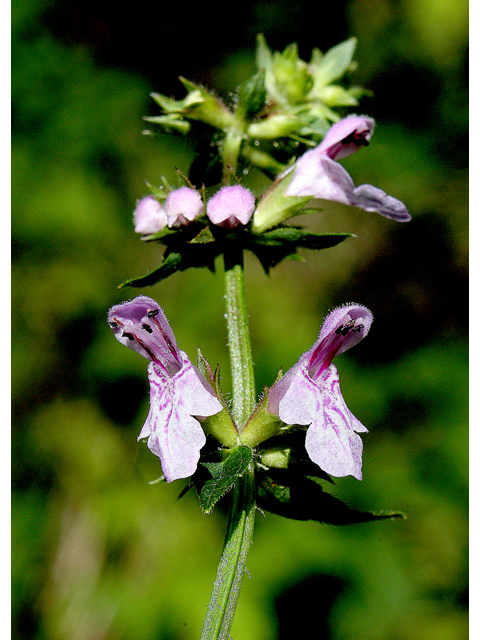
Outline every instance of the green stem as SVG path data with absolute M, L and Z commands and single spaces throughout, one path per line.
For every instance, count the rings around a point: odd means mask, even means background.
M 223 143 L 223 153 L 222 151 L 224 167 L 224 183 L 228 184 L 233 176 L 235 175 L 237 167 L 237 163 L 241 145 L 243 140 L 243 132 L 241 126 L 235 122 L 233 126 L 228 130 Z
M 246 561 L 252 539 L 256 507 L 255 498 L 255 482 L 253 466 L 251 464 L 246 473 L 238 479 L 230 495 L 231 501 L 225 542 L 202 632 L 201 640 L 228 640 L 240 593 L 243 577 L 246 571 Z M 228 343 L 231 357 L 233 396 L 233 417 L 240 429 L 246 422 L 254 407 L 255 401 L 255 388 L 252 355 L 246 307 L 243 274 L 243 254 L 225 256 L 226 314 L 228 333 Z
M 233 397 L 233 417 L 240 431 L 255 407 L 255 387 L 253 361 L 245 297 L 243 270 L 243 256 L 225 256 L 225 284 L 226 314 L 228 337 L 228 343 L 231 361 Z
M 213 590 L 202 631 L 201 640 L 228 640 L 239 597 L 242 582 L 246 569 L 246 561 L 253 533 L 255 514 L 255 487 L 253 469 L 249 469 L 237 482 L 233 490 L 224 548 L 218 568 Z

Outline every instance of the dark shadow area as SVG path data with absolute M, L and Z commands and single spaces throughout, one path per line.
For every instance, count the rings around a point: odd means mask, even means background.
M 326 574 L 313 574 L 291 583 L 283 589 L 281 593 L 274 597 L 274 609 L 278 627 L 278 640 L 292 640 L 292 638 L 320 638 L 327 640 L 334 637 L 329 622 L 331 611 L 337 600 L 348 588 L 348 583 L 339 577 Z

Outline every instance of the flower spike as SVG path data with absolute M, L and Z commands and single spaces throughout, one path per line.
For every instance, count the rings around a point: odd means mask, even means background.
M 329 474 L 338 477 L 350 475 L 361 480 L 362 453 L 363 445 L 358 433 L 368 431 L 346 406 L 340 388 L 337 369 L 331 362 L 334 357 L 357 344 L 368 334 L 372 320 L 372 313 L 366 308 L 360 305 L 350 304 L 334 310 L 327 317 L 321 329 L 318 339 L 311 349 L 302 355 L 299 360 L 270 390 L 268 398 L 268 411 L 278 416 L 285 424 L 308 425 L 305 445 L 310 459 Z
M 222 406 L 207 381 L 190 361 L 186 353 L 178 349 L 173 332 L 162 310 L 154 300 L 145 296 L 139 296 L 133 300 L 112 307 L 108 315 L 108 322 L 118 341 L 150 360 L 147 371 L 150 384 L 150 410 L 138 439 L 148 438 L 148 448 L 160 458 L 163 472 L 167 482 L 191 476 L 196 469 L 200 455 L 200 450 L 207 440 L 198 420 L 222 411 Z

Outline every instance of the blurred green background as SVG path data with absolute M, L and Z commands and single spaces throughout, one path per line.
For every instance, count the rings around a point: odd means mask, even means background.
M 223 510 L 203 517 L 192 492 L 177 502 L 183 483 L 148 484 L 161 474 L 159 462 L 136 438 L 149 408 L 145 360 L 116 343 L 105 321 L 108 308 L 139 291 L 117 292 L 118 283 L 158 265 L 161 247 L 141 243 L 132 230 L 134 202 L 148 192 L 144 180 L 158 185 L 162 174 L 174 181 L 175 166 L 187 172 L 194 155 L 185 139 L 167 135 L 143 136 L 143 115 L 158 113 L 148 94 L 152 91 L 183 98 L 178 74 L 211 87 L 226 98 L 254 70 L 255 35 L 262 32 L 272 50 L 298 41 L 301 56 L 308 60 L 313 46 L 323 51 L 353 35 L 358 38 L 356 82 L 375 92 L 357 109 L 378 121 L 371 146 L 343 162 L 357 183 L 370 182 L 405 202 L 414 220 L 403 226 L 369 213 L 334 204 L 319 215 L 301 218 L 313 230 L 355 232 L 358 237 L 316 255 L 305 253 L 306 263 L 284 262 L 267 278 L 253 258 L 247 260 L 247 293 L 259 391 L 313 344 L 323 317 L 331 306 L 354 300 L 371 308 L 376 318 L 368 339 L 336 361 L 348 406 L 371 431 L 364 436 L 364 480 L 339 479 L 334 493 L 353 506 L 367 510 L 398 509 L 408 513 L 408 520 L 336 528 L 259 514 L 244 587 L 232 634 L 236 640 L 285 640 L 295 636 L 339 640 L 461 640 L 467 637 L 467 75 L 467 4 L 465 0 L 343 0 L 332 2 L 250 1 L 215 10 L 205 5 L 146 2 L 121 6 L 110 0 L 24 0 L 13 4 L 13 527 L 13 637 L 24 640 L 189 640 L 198 638 L 222 546 L 225 521 Z M 221 364 L 227 389 L 229 383 L 221 269 L 215 276 L 204 269 L 180 274 L 141 292 L 156 298 L 166 312 L 181 348 L 194 357 L 198 345 L 211 362 Z

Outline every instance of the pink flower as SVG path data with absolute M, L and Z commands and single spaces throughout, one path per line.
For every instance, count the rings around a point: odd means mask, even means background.
M 351 304 L 334 310 L 327 317 L 321 329 L 318 339 L 311 349 L 302 355 L 299 360 L 271 389 L 268 396 L 268 411 L 276 415 L 286 424 L 307 425 L 306 449 L 310 459 L 328 473 L 334 476 L 340 477 L 352 475 L 361 481 L 362 452 L 363 446 L 358 433 L 368 431 L 351 412 L 346 405 L 340 389 L 338 373 L 336 368 L 331 362 L 334 357 L 360 342 L 368 333 L 372 320 L 372 314 L 368 309 L 362 306 Z
M 133 213 L 135 228 L 134 227 L 135 232 L 145 235 L 153 234 L 164 228 L 167 224 L 167 215 L 164 208 L 161 205 L 153 196 L 147 196 L 139 200 Z
M 255 199 L 252 193 L 247 189 L 239 185 L 222 187 L 207 203 L 207 215 L 214 224 L 227 228 L 234 228 L 240 225 L 246 225 L 250 220 L 255 209 Z
M 163 472 L 167 482 L 191 476 L 196 471 L 201 449 L 207 440 L 198 419 L 218 413 L 223 408 L 213 390 L 205 379 L 190 361 L 186 353 L 178 349 L 173 332 L 162 310 L 154 300 L 145 296 L 139 296 L 133 300 L 111 307 L 107 319 L 118 341 L 150 360 L 147 371 L 150 384 L 150 410 L 138 439 L 148 438 L 148 448 L 160 458 Z
M 187 187 L 182 187 L 171 192 L 167 197 L 165 203 L 165 208 L 167 215 L 169 227 L 175 227 L 187 225 L 202 214 L 204 206 L 200 193 L 194 189 Z
M 339 202 L 366 210 L 378 213 L 388 218 L 401 222 L 409 221 L 411 217 L 403 203 L 375 187 L 367 184 L 356 187 L 347 171 L 334 160 L 343 158 L 356 152 L 361 146 L 368 145 L 374 126 L 374 120 L 364 116 L 350 116 L 333 125 L 320 145 L 302 155 L 295 164 L 293 178 L 285 192 L 286 196 L 306 196 Z

